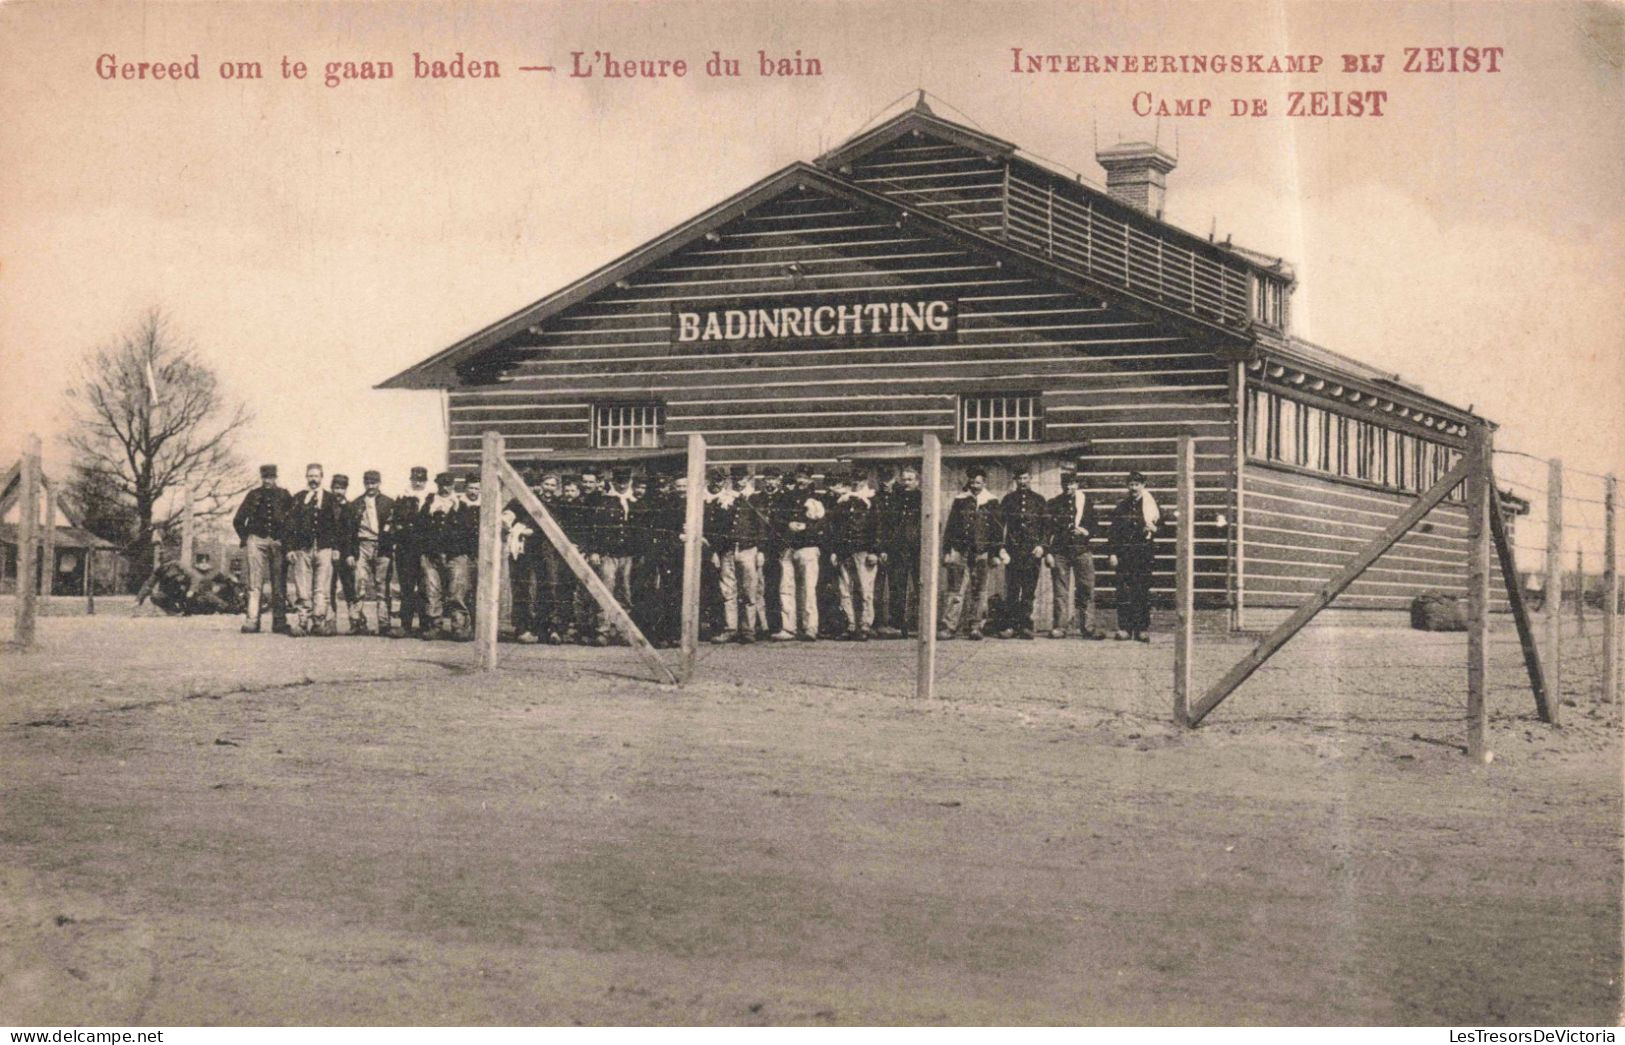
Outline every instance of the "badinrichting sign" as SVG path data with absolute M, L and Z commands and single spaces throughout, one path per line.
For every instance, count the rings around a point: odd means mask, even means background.
M 829 296 L 812 299 L 747 299 L 673 304 L 671 312 L 671 344 L 700 350 L 748 347 L 809 348 L 948 343 L 957 340 L 957 298 L 948 297 L 874 297 Z

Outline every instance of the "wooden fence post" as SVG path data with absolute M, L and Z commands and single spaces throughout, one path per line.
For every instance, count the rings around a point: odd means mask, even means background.
M 941 552 L 940 502 L 942 459 L 940 437 L 928 432 L 923 437 L 921 477 L 921 507 L 920 522 L 921 544 L 918 579 L 916 698 L 927 700 L 934 698 L 934 675 L 937 623 L 937 608 Z
M 501 511 L 505 502 L 502 477 L 498 464 L 505 452 L 505 441 L 500 431 L 488 430 L 482 434 L 481 467 L 481 491 L 475 616 L 475 637 L 479 649 L 481 670 L 494 671 L 498 665 L 498 640 L 502 568 L 506 557 L 501 538 Z
M 1604 562 L 1603 585 L 1604 611 L 1603 668 L 1603 700 L 1610 703 L 1617 699 L 1620 679 L 1619 658 L 1619 583 L 1617 563 L 1616 511 L 1617 503 L 1617 479 L 1611 473 L 1605 480 L 1604 513 Z
M 86 615 L 95 616 L 94 588 L 96 557 L 96 548 L 92 546 L 86 549 L 84 567 L 85 571 L 84 586 L 84 594 L 86 601 Z
M 17 542 L 16 620 L 14 638 L 15 644 L 26 647 L 35 642 L 37 524 L 39 509 L 40 463 L 40 439 L 32 433 L 27 439 L 21 468 Z
M 41 562 L 40 569 L 40 587 L 42 596 L 54 596 L 54 586 L 56 551 L 56 529 L 55 525 L 56 497 L 54 485 L 47 480 L 41 471 L 40 476 L 44 502 L 44 522 L 40 531 Z
M 1465 485 L 1468 517 L 1467 610 L 1467 755 L 1474 762 L 1487 763 L 1491 757 L 1486 746 L 1487 716 L 1486 694 L 1489 611 L 1489 582 L 1491 531 L 1489 514 L 1499 506 L 1492 507 L 1493 488 L 1489 480 L 1489 437 L 1485 426 L 1475 424 L 1470 428 L 1468 452 L 1473 464 Z
M 692 677 L 699 647 L 699 623 L 702 568 L 706 454 L 706 442 L 700 433 L 689 433 L 687 447 L 682 587 L 679 684 L 687 684 Z
M 1560 719 L 1562 659 L 1561 644 L 1563 581 L 1563 469 L 1561 459 L 1555 458 L 1549 462 L 1547 526 L 1547 541 L 1544 614 L 1547 640 L 1543 658 L 1551 724 L 1558 724 Z
M 1178 436 L 1176 468 L 1177 529 L 1176 534 L 1175 593 L 1176 624 L 1174 654 L 1174 720 L 1177 725 L 1189 726 L 1189 703 L 1193 681 L 1192 654 L 1194 635 L 1194 590 L 1195 462 L 1194 439 L 1188 431 Z

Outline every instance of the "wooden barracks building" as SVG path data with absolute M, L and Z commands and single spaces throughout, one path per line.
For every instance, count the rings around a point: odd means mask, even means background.
M 1293 270 L 1281 260 L 1191 234 L 1161 220 L 1165 182 L 1175 158 L 1150 143 L 1118 144 L 1100 152 L 1106 192 L 1046 168 L 1007 142 L 936 116 L 921 103 L 815 160 L 786 167 L 604 267 L 445 349 L 379 387 L 447 390 L 451 465 L 476 465 L 482 430 L 500 429 L 514 461 L 574 463 L 668 459 L 690 431 L 704 434 L 716 463 L 823 465 L 916 457 L 925 431 L 943 439 L 947 497 L 971 458 L 983 459 L 994 491 L 1004 491 L 1010 462 L 1030 460 L 1039 492 L 1056 493 L 1061 462 L 1081 461 L 1086 488 L 1115 501 L 1130 470 L 1142 470 L 1165 508 L 1173 504 L 1176 436 L 1187 429 L 1197 436 L 1196 598 L 1203 609 L 1281 607 L 1298 604 L 1455 462 L 1477 417 L 1398 378 L 1292 336 Z M 1421 592 L 1464 589 L 1467 522 L 1458 490 L 1337 600 L 1344 608 L 1401 609 Z M 1172 590 L 1172 531 L 1167 532 L 1156 588 Z M 1100 586 L 1109 604 L 1112 579 L 1102 547 Z

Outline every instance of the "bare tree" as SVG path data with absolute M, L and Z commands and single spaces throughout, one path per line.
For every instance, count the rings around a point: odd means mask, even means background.
M 227 398 L 214 371 L 200 360 L 194 344 L 173 330 L 167 316 L 155 307 L 110 343 L 85 354 L 74 385 L 66 391 L 69 424 L 63 440 L 73 454 L 74 486 L 78 491 L 98 490 L 104 503 L 121 501 L 130 511 L 125 547 L 137 564 L 143 562 L 156 530 L 168 530 L 183 510 L 178 498 L 169 495 L 183 486 L 191 491 L 195 519 L 204 520 L 223 515 L 252 483 L 246 483 L 235 440 L 253 418 L 244 405 Z M 117 519 L 122 513 L 103 511 L 104 516 Z

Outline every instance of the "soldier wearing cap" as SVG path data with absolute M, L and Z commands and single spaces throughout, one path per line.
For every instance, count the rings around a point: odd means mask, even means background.
M 1093 498 L 1082 487 L 1080 474 L 1071 468 L 1061 471 L 1062 492 L 1047 503 L 1049 544 L 1045 563 L 1049 566 L 1054 610 L 1050 638 L 1064 638 L 1069 618 L 1075 617 L 1081 638 L 1104 639 L 1095 622 L 1095 572 L 1091 541 L 1100 531 L 1097 507 Z
M 829 563 L 837 569 L 839 602 L 847 639 L 866 642 L 871 635 L 874 622 L 874 596 L 878 561 L 875 512 L 872 507 L 872 494 L 865 479 L 845 472 L 834 472 L 828 477 L 836 500 L 829 510 Z
M 885 625 L 876 632 L 885 637 L 908 636 L 916 626 L 917 593 L 919 588 L 919 564 L 921 533 L 922 495 L 918 470 L 912 465 L 905 465 L 898 471 L 896 481 L 884 501 L 877 506 L 877 521 L 879 556 L 888 591 L 885 609 Z
M 342 616 L 349 621 L 351 631 L 356 630 L 357 599 L 354 572 L 350 561 L 354 553 L 349 539 L 348 526 L 349 519 L 348 476 L 342 473 L 336 473 L 330 478 L 329 489 L 344 525 L 344 534 L 334 556 L 333 578 L 329 588 L 329 603 L 333 611 L 334 634 L 338 619 Z M 342 590 L 344 606 L 341 614 L 338 596 Z
M 578 642 L 593 634 L 593 630 L 583 630 L 583 622 L 590 622 L 591 599 L 572 570 L 566 568 L 561 572 L 555 614 L 558 629 L 562 641 Z M 580 476 L 567 475 L 560 478 L 560 494 L 557 504 L 552 506 L 554 517 L 568 540 L 582 552 L 582 535 L 585 525 Z
M 1003 544 L 1010 562 L 1006 572 L 1006 619 L 1001 623 L 1000 638 L 1035 639 L 1033 615 L 1037 581 L 1047 553 L 1048 501 L 1031 488 L 1032 478 L 1030 466 L 1023 461 L 1015 466 L 1013 472 L 1014 489 L 1005 495 L 1001 503 L 1002 520 L 1005 532 Z
M 781 611 L 786 629 L 794 628 L 794 637 L 802 641 L 816 641 L 819 635 L 820 619 L 818 599 L 821 557 L 827 522 L 827 505 L 816 489 L 812 469 L 803 464 L 795 469 L 794 482 L 785 492 L 779 514 L 788 555 L 780 588 Z
M 1149 642 L 1150 591 L 1154 561 L 1155 536 L 1161 521 L 1161 510 L 1146 486 L 1146 477 L 1135 470 L 1127 478 L 1128 493 L 1113 509 L 1108 538 L 1111 551 L 1111 563 L 1115 570 L 1115 592 L 1118 627 L 1114 638 Z
M 261 630 L 262 588 L 270 584 L 273 632 L 287 631 L 284 568 L 280 541 L 284 519 L 292 502 L 292 496 L 277 484 L 278 470 L 276 464 L 264 464 L 259 469 L 261 484 L 248 492 L 234 516 L 233 525 L 242 547 L 246 550 L 248 583 L 246 619 L 241 630 L 245 633 L 257 633 Z
M 332 494 L 320 488 L 324 470 L 319 463 L 311 463 L 306 470 L 307 488 L 294 497 L 284 522 L 283 539 L 295 594 L 297 621 L 290 634 L 336 635 L 336 628 L 330 616 L 330 596 L 334 558 L 343 540 L 343 516 Z
M 511 618 L 515 641 L 530 644 L 540 641 L 538 632 L 546 633 L 548 621 L 542 614 L 541 553 L 540 545 L 548 543 L 539 525 L 517 497 L 511 499 L 504 505 L 501 515 L 504 553 L 511 591 Z M 540 475 L 536 469 L 527 469 L 524 474 L 527 485 L 538 498 L 542 496 Z
M 459 495 L 454 522 L 454 538 L 450 562 L 450 579 L 446 601 L 452 637 L 460 641 L 472 640 L 478 587 L 477 566 L 479 551 L 482 478 L 476 469 L 461 477 L 463 488 Z
M 365 612 L 371 605 L 374 634 L 388 635 L 390 628 L 387 594 L 389 563 L 389 525 L 394 506 L 393 499 L 381 493 L 381 474 L 369 469 L 363 475 L 364 493 L 349 504 L 346 529 L 347 543 L 346 564 L 354 579 L 358 600 L 352 607 L 351 634 L 365 634 L 370 631 Z
M 1003 515 L 999 499 L 986 488 L 986 469 L 978 464 L 968 468 L 965 490 L 956 497 L 951 505 L 944 535 L 946 575 L 938 639 L 952 639 L 963 622 L 970 639 L 981 640 L 987 613 L 987 583 L 989 571 L 994 562 L 1008 562 L 1008 554 L 1004 552 Z
M 427 496 L 427 468 L 415 465 L 409 471 L 409 489 L 394 500 L 384 532 L 381 551 L 388 556 L 398 587 L 399 626 L 391 630 L 391 637 L 404 637 L 422 628 L 425 614 L 425 598 L 422 564 L 423 553 L 419 517 L 423 503 Z
M 595 513 L 595 569 L 612 596 L 627 610 L 633 606 L 631 583 L 635 541 L 632 526 L 634 504 L 630 468 L 618 467 L 611 472 L 611 482 L 599 496 Z M 611 637 L 611 627 L 607 614 L 600 614 L 598 637 L 600 644 L 607 644 Z
M 420 634 L 423 639 L 451 636 L 455 624 L 447 618 L 454 579 L 452 564 L 457 557 L 460 541 L 459 526 L 462 501 L 454 492 L 454 475 L 447 470 L 435 476 L 436 491 L 425 499 L 418 513 L 418 532 L 426 605 Z

